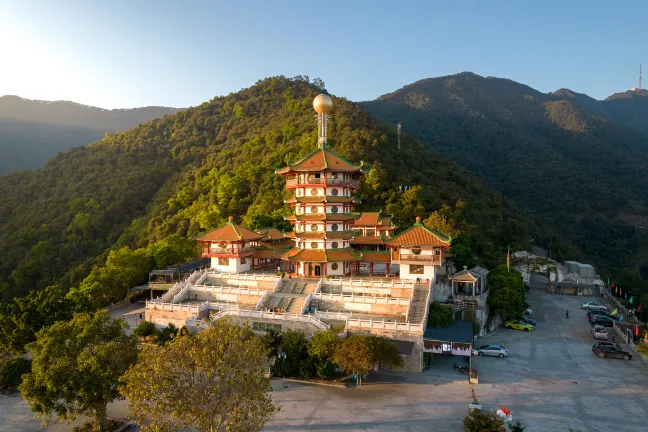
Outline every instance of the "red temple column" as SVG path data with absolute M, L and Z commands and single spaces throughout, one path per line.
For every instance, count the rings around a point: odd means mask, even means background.
M 369 270 L 370 276 L 373 276 L 373 268 L 374 264 L 372 261 L 369 265 Z

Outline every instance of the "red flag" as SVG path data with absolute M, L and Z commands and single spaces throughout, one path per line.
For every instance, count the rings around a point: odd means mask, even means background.
M 622 289 L 620 289 L 620 290 L 620 294 L 622 297 L 623 293 Z
M 616 287 L 615 286 L 614 282 L 612 282 L 611 285 L 612 288 Z
M 641 308 L 641 305 L 639 305 L 637 309 L 637 312 L 640 312 Z
M 638 324 L 637 326 L 636 324 L 635 329 L 635 335 L 638 336 L 639 334 Z

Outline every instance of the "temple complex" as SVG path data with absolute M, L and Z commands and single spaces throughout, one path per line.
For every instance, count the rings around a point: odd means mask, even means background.
M 161 326 L 170 323 L 193 330 L 204 328 L 211 321 L 226 317 L 261 333 L 271 328 L 279 331 L 298 330 L 308 335 L 333 326 L 342 326 L 345 333 L 370 333 L 386 337 L 395 342 L 405 362 L 405 370 L 420 371 L 424 368 L 424 354 L 433 348 L 426 348 L 424 340 L 433 286 L 445 252 L 452 240 L 424 226 L 419 217 L 412 226 L 397 234 L 392 218 L 379 212 L 355 213 L 352 207 L 360 202 L 356 194 L 361 176 L 368 172 L 369 167 L 362 163 L 358 165 L 346 160 L 328 147 L 326 130 L 333 105 L 328 95 L 318 95 L 313 104 L 318 117 L 318 147 L 299 160 L 275 171 L 285 179 L 289 197 L 284 201 L 290 206 L 292 215 L 286 216 L 294 231 L 285 233 L 275 228 L 262 228 L 252 231 L 236 224 L 231 216 L 223 226 L 194 238 L 202 244 L 202 257 L 211 259 L 211 268 L 197 270 L 186 278 L 175 282 L 162 296 L 146 302 L 146 320 Z M 465 353 L 468 345 L 462 343 L 460 353 Z

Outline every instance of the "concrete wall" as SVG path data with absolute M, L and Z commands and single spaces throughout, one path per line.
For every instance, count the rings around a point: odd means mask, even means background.
M 334 263 L 328 262 L 327 265 L 326 274 L 329 275 L 336 275 L 343 276 L 345 273 L 345 267 L 344 262 L 338 262 L 336 263 L 338 267 L 337 270 L 333 270 L 332 265 Z
M 211 268 L 217 271 L 229 273 L 240 273 L 251 270 L 250 269 L 251 258 L 246 258 L 246 264 L 241 264 L 241 258 L 229 258 L 229 262 L 227 266 L 219 264 L 219 258 L 215 257 L 211 257 Z
M 180 328 L 185 325 L 186 319 L 193 317 L 194 313 L 187 311 L 172 311 L 156 309 L 145 309 L 145 320 L 153 323 L 160 327 L 164 327 L 171 323 Z M 199 313 L 198 318 L 208 318 L 208 309 Z
M 310 304 L 316 306 L 319 310 L 326 311 L 361 312 L 359 313 L 396 316 L 403 316 L 407 313 L 408 305 L 398 305 L 382 304 L 368 303 L 346 302 L 338 302 L 321 299 L 317 299 L 313 298 Z
M 414 342 L 414 346 L 411 355 L 401 355 L 404 361 L 404 370 L 412 372 L 423 372 L 423 352 L 421 348 L 422 342 L 422 337 L 417 335 L 412 335 L 401 332 L 389 330 L 372 329 L 371 333 L 367 332 L 349 332 L 349 334 L 365 334 L 363 335 L 371 334 L 385 337 L 389 339 Z
M 452 293 L 452 288 L 450 283 L 445 284 L 433 284 L 432 288 L 432 292 L 431 301 L 436 301 L 440 302 L 445 303 Z
M 243 304 L 256 305 L 263 295 L 234 294 L 230 293 L 221 293 L 198 290 L 193 289 L 189 291 L 187 299 L 189 300 L 206 301 L 210 301 L 214 302 L 219 301 L 234 302 Z
M 401 279 L 405 279 L 414 280 L 418 278 L 425 282 L 426 279 L 430 279 L 430 281 L 433 281 L 435 277 L 435 266 L 429 265 L 424 265 L 424 274 L 410 274 L 410 264 L 401 264 L 400 267 L 400 275 L 399 275 Z
M 312 336 L 316 332 L 320 330 L 313 325 L 308 323 L 293 321 L 286 321 L 258 318 L 254 318 L 230 316 L 229 318 L 234 322 L 242 326 L 247 324 L 252 327 L 253 322 L 257 322 L 269 324 L 281 325 L 281 332 L 285 332 L 289 330 L 298 331 L 302 332 L 307 336 Z

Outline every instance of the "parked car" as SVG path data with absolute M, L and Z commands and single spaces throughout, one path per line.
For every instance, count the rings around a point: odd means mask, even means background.
M 475 348 L 476 354 L 480 356 L 496 356 L 502 358 L 508 356 L 508 349 L 502 346 L 498 345 L 486 345 Z
M 524 311 L 524 315 L 531 315 L 533 312 L 534 311 L 530 308 L 528 308 Z
M 597 343 L 596 346 L 610 346 L 614 347 L 619 348 L 618 344 L 617 344 L 613 342 L 603 341 L 601 341 Z
M 599 316 L 589 322 L 594 326 L 599 325 L 607 327 L 613 327 L 614 323 L 614 320 L 607 317 L 605 317 Z
M 596 302 L 586 302 L 582 304 L 582 308 L 588 310 L 598 310 L 607 311 L 607 307 Z
M 505 328 L 521 330 L 530 332 L 534 330 L 534 327 L 530 324 L 520 321 L 519 321 L 510 320 L 505 323 Z
M 603 326 L 599 325 L 595 325 L 592 329 L 592 333 L 595 339 L 602 339 L 606 340 L 608 336 L 608 334 L 606 330 Z
M 592 352 L 599 357 L 602 358 L 606 357 L 619 358 L 626 360 L 632 359 L 632 355 L 629 352 L 622 350 L 616 346 L 610 345 L 596 344 L 592 346 Z
M 591 322 L 596 319 L 610 319 L 614 321 L 618 321 L 619 317 L 606 313 L 608 312 L 598 311 L 591 311 L 594 312 L 599 312 L 590 315 L 588 311 L 588 320 Z
M 617 320 L 619 319 L 618 315 L 613 315 L 605 311 L 601 310 L 591 310 L 587 312 L 587 316 L 589 317 L 595 315 L 601 315 L 606 316 L 613 319 Z
M 526 322 L 524 323 L 530 324 L 535 327 L 536 323 L 537 324 L 536 320 L 531 319 L 525 316 L 520 316 L 522 317 L 518 317 L 514 318 L 514 320 L 521 321 Z

